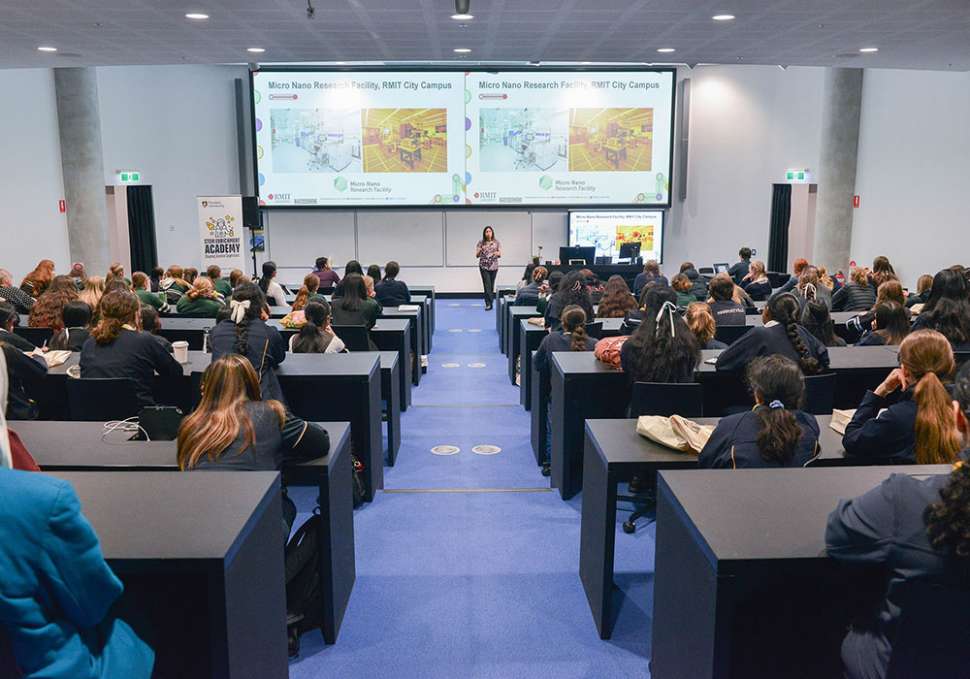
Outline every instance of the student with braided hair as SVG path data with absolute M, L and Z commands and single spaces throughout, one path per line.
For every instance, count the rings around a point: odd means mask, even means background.
M 806 329 L 797 322 L 800 312 L 799 300 L 791 293 L 778 293 L 770 299 L 762 315 L 764 326 L 754 328 L 743 335 L 718 357 L 716 370 L 743 374 L 748 364 L 756 357 L 774 354 L 781 354 L 797 362 L 805 375 L 815 375 L 829 368 L 829 358 L 827 348 Z
M 234 353 L 247 357 L 259 376 L 262 398 L 284 401 L 275 369 L 286 358 L 286 343 L 276 328 L 264 323 L 268 316 L 264 310 L 266 301 L 261 289 L 255 283 L 240 283 L 234 290 L 229 303 L 229 318 L 221 321 L 211 331 L 209 339 L 214 361 L 225 354 Z
M 804 377 L 797 363 L 781 354 L 756 358 L 750 365 L 747 376 L 755 401 L 753 410 L 721 418 L 709 440 L 700 453 L 698 460 L 699 467 L 735 469 L 744 468 L 803 467 L 818 455 L 819 424 L 814 416 L 801 410 L 805 390 Z
M 676 309 L 677 293 L 666 287 L 647 288 L 641 324 L 621 347 L 621 366 L 631 383 L 637 381 L 671 383 L 694 382 L 694 371 L 700 359 L 700 348 L 697 340 Z
M 884 601 L 864 619 L 853 625 L 843 641 L 842 654 L 845 676 L 851 679 L 886 677 L 899 618 L 906 608 L 908 591 L 916 583 L 966 591 L 970 566 L 970 466 L 964 462 L 970 441 L 970 366 L 963 365 L 954 383 L 953 400 L 946 401 L 949 418 L 947 439 L 965 451 L 950 473 L 931 476 L 892 475 L 878 486 L 860 497 L 840 501 L 828 519 L 825 538 L 827 554 L 836 560 L 883 567 L 889 574 Z M 949 449 L 925 450 L 927 459 L 952 460 Z M 947 611 L 939 611 L 941 621 L 950 618 Z M 944 647 L 933 652 L 945 656 L 949 651 Z M 963 657 L 963 647 L 952 651 Z M 939 676 L 928 672 L 925 676 Z
M 955 364 L 953 351 L 947 339 L 937 331 L 921 330 L 908 335 L 899 346 L 899 366 L 873 391 L 867 391 L 846 429 L 843 441 L 846 457 L 865 458 L 893 458 L 924 464 L 952 462 L 961 447 L 950 427 L 949 396 L 943 384 L 954 372 Z

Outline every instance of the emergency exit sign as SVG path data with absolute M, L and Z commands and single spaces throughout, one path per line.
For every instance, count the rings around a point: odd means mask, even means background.
M 116 181 L 121 184 L 128 184 L 140 182 L 141 174 L 139 171 L 131 170 L 121 170 L 116 172 Z

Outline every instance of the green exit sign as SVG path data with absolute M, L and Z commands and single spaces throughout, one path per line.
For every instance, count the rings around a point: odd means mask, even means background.
M 129 171 L 121 171 L 117 172 L 116 176 L 118 183 L 126 184 L 131 183 L 138 183 L 140 180 L 140 172 L 128 170 Z

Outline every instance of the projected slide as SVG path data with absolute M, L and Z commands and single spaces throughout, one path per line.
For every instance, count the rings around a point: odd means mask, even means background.
M 260 71 L 253 75 L 258 194 L 265 206 L 333 206 L 438 205 L 464 203 L 464 73 L 282 72 Z
M 624 244 L 639 244 L 639 255 L 644 261 L 654 259 L 662 264 L 663 222 L 663 212 L 659 210 L 636 210 L 632 211 L 570 211 L 569 216 L 569 246 L 596 246 L 596 256 L 607 256 L 620 259 L 620 250 Z
M 261 70 L 252 74 L 258 193 L 263 206 L 409 206 L 432 205 L 617 206 L 641 207 L 666 206 L 670 203 L 671 148 L 675 73 L 671 70 L 637 71 L 517 71 L 337 72 Z

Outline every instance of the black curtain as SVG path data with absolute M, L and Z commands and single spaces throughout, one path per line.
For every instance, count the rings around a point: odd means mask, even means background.
M 768 271 L 779 272 L 786 272 L 788 265 L 789 228 L 791 212 L 791 184 L 773 184 L 773 190 L 770 227 L 768 261 L 767 265 Z
M 131 264 L 131 271 L 141 271 L 149 274 L 157 264 L 157 247 L 155 227 L 155 220 L 151 185 L 127 186 L 127 201 Z

